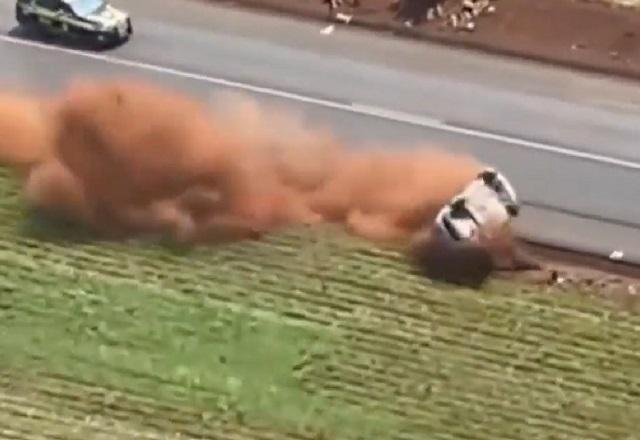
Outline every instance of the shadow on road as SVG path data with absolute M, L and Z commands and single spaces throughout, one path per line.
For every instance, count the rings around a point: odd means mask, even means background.
M 38 43 L 70 49 L 97 52 L 106 52 L 122 46 L 125 42 L 118 42 L 109 44 L 99 43 L 90 40 L 72 37 L 56 36 L 48 35 L 36 29 L 27 28 L 17 25 L 7 32 L 7 35 L 15 38 Z

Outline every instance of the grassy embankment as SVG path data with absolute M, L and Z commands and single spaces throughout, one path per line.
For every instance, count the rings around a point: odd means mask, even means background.
M 239 244 L 181 254 L 154 246 L 37 239 L 21 229 L 24 222 L 14 183 L 0 176 L 0 348 L 0 437 L 21 439 L 168 438 L 180 431 L 188 437 L 224 439 L 359 438 L 454 439 L 546 438 L 638 439 L 636 422 L 640 409 L 639 317 L 617 312 L 594 300 L 571 295 L 559 297 L 496 281 L 483 293 L 432 285 L 409 274 L 403 259 L 337 233 L 306 232 L 277 235 L 262 243 Z M 294 434 L 305 426 L 307 435 Z

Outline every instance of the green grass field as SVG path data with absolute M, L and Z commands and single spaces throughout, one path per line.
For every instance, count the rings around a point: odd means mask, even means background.
M 40 240 L 24 228 L 25 218 L 13 183 L 2 174 L 0 181 L 2 200 L 0 238 L 0 439 L 127 439 L 131 438 L 284 439 L 640 439 L 636 421 L 640 418 L 640 318 L 579 295 L 553 296 L 496 280 L 482 293 L 433 284 L 410 274 L 402 258 L 331 230 L 299 231 L 276 235 L 261 243 L 242 243 L 181 253 L 150 245 L 63 240 L 61 233 Z

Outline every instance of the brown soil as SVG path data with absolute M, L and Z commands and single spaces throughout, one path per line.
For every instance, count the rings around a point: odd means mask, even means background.
M 578 291 L 589 296 L 596 296 L 607 299 L 629 311 L 640 312 L 640 267 L 613 261 L 604 258 L 570 252 L 559 249 L 555 249 L 530 243 L 520 242 L 518 246 L 519 251 L 539 262 L 542 266 L 542 270 L 518 272 L 496 272 L 496 277 L 502 279 L 513 279 L 530 284 L 534 289 L 544 288 L 550 293 L 559 294 Z
M 407 27 L 403 24 L 405 17 L 398 16 L 398 8 L 391 7 L 391 0 L 359 0 L 359 7 L 349 7 L 351 0 L 345 0 L 345 4 L 335 11 L 354 15 L 348 25 L 392 32 L 423 39 L 549 62 L 575 68 L 629 77 L 640 78 L 640 13 L 628 8 L 612 6 L 598 1 L 574 0 L 492 0 L 496 10 L 492 13 L 484 13 L 475 19 L 475 30 L 468 31 L 447 26 L 441 18 Z M 328 5 L 321 0 L 232 0 L 234 4 L 319 19 L 329 19 Z M 460 0 L 447 0 L 445 11 L 459 10 Z M 209 1 L 226 2 L 230 0 L 205 0 Z M 399 10 L 406 11 L 409 7 L 403 6 Z

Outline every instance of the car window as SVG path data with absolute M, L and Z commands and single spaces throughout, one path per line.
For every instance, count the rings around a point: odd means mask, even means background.
M 100 12 L 106 5 L 105 0 L 73 0 L 69 5 L 75 14 L 82 17 Z

